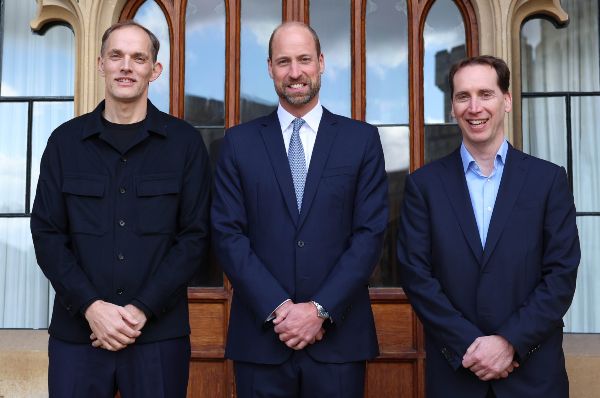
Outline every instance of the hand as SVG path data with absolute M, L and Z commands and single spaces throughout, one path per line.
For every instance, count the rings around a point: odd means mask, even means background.
M 307 302 L 308 303 L 288 304 L 284 304 L 276 313 L 276 317 L 273 321 L 275 326 L 274 330 L 278 334 L 281 341 L 294 350 L 300 350 L 311 344 L 322 339 L 325 331 L 322 327 L 323 320 L 317 316 L 317 310 L 313 303 Z
M 124 348 L 131 343 L 142 333 L 134 328 L 138 326 L 139 322 L 132 314 L 123 307 L 102 301 L 103 300 L 97 300 L 89 306 L 85 313 L 85 317 L 89 324 L 92 331 L 90 338 L 94 347 L 101 347 L 111 351 L 116 351 Z
M 478 337 L 467 350 L 463 358 L 462 365 L 466 368 L 470 369 L 478 378 L 484 381 L 488 381 L 493 379 L 506 378 L 519 364 L 513 360 L 514 356 L 514 349 L 510 343 L 502 336 L 494 335 Z
M 144 312 L 137 307 L 132 304 L 129 304 L 124 307 L 138 322 L 137 325 L 130 324 L 131 327 L 136 330 L 139 331 L 144 327 L 146 322 L 147 322 L 147 318 Z

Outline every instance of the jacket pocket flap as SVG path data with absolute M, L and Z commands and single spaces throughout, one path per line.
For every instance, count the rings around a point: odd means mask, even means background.
M 162 174 L 158 175 L 145 175 L 136 177 L 136 191 L 138 196 L 152 196 L 172 194 L 176 194 L 180 192 L 180 186 L 179 179 L 177 174 Z
M 106 177 L 101 175 L 65 175 L 63 181 L 62 192 L 65 193 L 82 196 L 99 197 L 103 197 L 105 192 Z

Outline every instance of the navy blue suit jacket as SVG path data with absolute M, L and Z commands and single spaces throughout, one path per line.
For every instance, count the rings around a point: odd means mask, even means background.
M 562 318 L 570 305 L 574 293 L 580 252 L 573 199 L 564 169 L 553 164 L 525 154 L 510 146 L 484 249 L 481 244 L 465 178 L 459 150 L 414 172 L 407 178 L 398 239 L 398 252 L 403 287 L 425 328 L 427 359 L 427 396 L 444 398 L 485 397 L 489 383 L 483 382 L 461 365 L 462 357 L 472 342 L 479 336 L 497 334 L 506 338 L 514 347 L 520 366 L 506 379 L 490 382 L 498 398 L 529 397 L 568 397 L 568 384 L 562 348 Z
M 271 323 L 265 321 L 274 309 L 289 297 L 296 303 L 314 300 L 324 306 L 335 321 L 327 329 L 324 339 L 306 348 L 313 358 L 323 362 L 338 363 L 368 359 L 379 354 L 368 290 L 368 280 L 380 256 L 384 232 L 388 218 L 387 185 L 383 154 L 377 129 L 370 125 L 333 114 L 324 109 L 309 167 L 303 199 L 302 212 L 298 214 L 292 178 L 279 121 L 276 113 L 229 129 L 224 137 L 215 177 L 215 194 L 212 208 L 213 242 L 219 260 L 234 289 L 226 350 L 226 356 L 231 359 L 255 363 L 278 364 L 286 360 L 292 351 L 279 340 Z

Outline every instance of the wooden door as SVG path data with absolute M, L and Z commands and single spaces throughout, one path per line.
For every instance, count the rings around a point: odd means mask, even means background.
M 458 130 L 448 117 L 448 89 L 444 78 L 451 63 L 465 54 L 476 55 L 478 51 L 478 30 L 473 7 L 469 0 L 337 0 L 147 0 L 128 1 L 121 13 L 121 21 L 135 17 L 143 23 L 153 23 L 155 16 L 148 9 L 160 10 L 168 31 L 170 112 L 191 122 L 202 134 L 213 158 L 218 153 L 218 143 L 226 128 L 269 112 L 277 103 L 266 69 L 268 33 L 282 20 L 298 20 L 310 23 L 320 36 L 326 64 L 321 95 L 322 104 L 331 110 L 378 126 L 383 143 L 390 186 L 390 218 L 382 258 L 372 278 L 370 291 L 381 355 L 367 364 L 366 397 L 425 397 L 424 378 L 425 358 L 423 330 L 400 285 L 395 254 L 396 229 L 406 173 L 444 154 L 457 143 Z M 232 288 L 211 257 L 210 265 L 200 271 L 188 291 L 190 311 L 192 352 L 188 397 L 235 397 L 232 362 L 223 358 Z M 457 24 L 462 24 L 462 40 L 439 47 L 440 33 L 461 31 Z

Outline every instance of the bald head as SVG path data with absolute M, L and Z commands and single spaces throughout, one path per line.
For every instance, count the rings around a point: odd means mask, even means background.
M 268 50 L 269 52 L 269 60 L 273 59 L 272 58 L 272 53 L 273 41 L 276 35 L 281 31 L 285 30 L 289 28 L 302 28 L 307 30 L 311 35 L 314 41 L 317 56 L 321 56 L 321 50 L 320 41 L 316 32 L 308 25 L 301 22 L 295 21 L 290 22 L 286 22 L 281 24 L 275 28 L 270 37 Z

